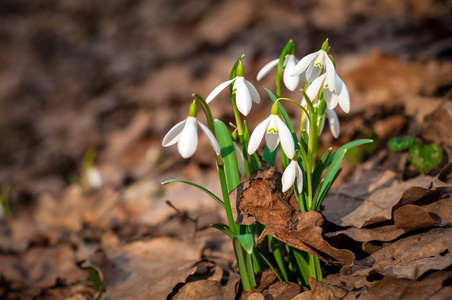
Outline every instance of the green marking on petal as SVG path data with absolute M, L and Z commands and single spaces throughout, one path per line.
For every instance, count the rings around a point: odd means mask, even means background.
M 320 67 L 321 68 L 323 68 L 321 62 L 318 62 L 313 65 Z
M 272 133 L 277 134 L 277 129 L 275 128 L 269 128 L 267 131 L 267 133 Z

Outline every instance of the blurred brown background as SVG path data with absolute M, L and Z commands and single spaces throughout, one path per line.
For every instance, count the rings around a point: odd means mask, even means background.
M 268 114 L 271 101 L 264 92 L 265 87 L 275 91 L 273 73 L 259 83 L 254 78 L 261 67 L 278 56 L 289 38 L 295 41 L 297 59 L 317 50 L 328 37 L 339 74 L 348 87 L 351 97 L 351 112 L 347 115 L 338 111 L 341 124 L 341 137 L 336 141 L 326 129 L 321 141 L 323 147 L 336 146 L 360 137 L 378 138 L 380 151 L 384 151 L 388 139 L 393 136 L 419 133 L 423 117 L 446 104 L 451 112 L 452 64 L 452 2 L 448 0 L 359 1 L 343 0 L 228 1 L 208 0 L 111 0 L 107 1 L 73 0 L 0 0 L 0 185 L 11 188 L 8 198 L 13 218 L 1 220 L 0 243 L 2 267 L 0 279 L 0 297 L 14 290 L 26 298 L 44 293 L 63 277 L 68 286 L 86 277 L 78 266 L 100 243 L 106 250 L 115 241 L 115 245 L 154 236 L 174 236 L 190 239 L 193 230 L 190 222 L 174 218 L 178 213 L 163 201 L 169 199 L 179 209 L 198 219 L 198 229 L 204 229 L 224 217 L 217 204 L 198 190 L 179 184 L 162 187 L 159 182 L 171 178 L 187 179 L 202 185 L 219 194 L 219 186 L 212 153 L 205 137 L 201 136 L 197 152 L 190 160 L 182 160 L 175 147 L 161 149 L 161 139 L 172 126 L 186 117 L 193 91 L 205 97 L 219 84 L 227 80 L 232 66 L 239 55 L 244 54 L 245 77 L 259 88 L 262 104 L 254 106 L 247 120 L 251 129 Z M 102 189 L 85 193 L 74 183 L 81 171 L 83 157 L 89 148 L 97 150 L 96 163 L 103 180 Z M 226 90 L 211 103 L 213 116 L 227 123 L 234 120 Z M 431 134 L 422 136 L 427 142 L 450 143 L 450 131 L 444 129 L 444 134 Z M 205 229 L 199 238 L 216 248 L 216 232 Z M 348 181 L 357 161 L 346 164 L 339 180 Z M 282 95 L 300 100 L 300 92 L 289 93 L 283 86 Z M 450 161 L 450 149 L 444 148 L 446 157 L 443 161 Z M 291 116 L 297 117 L 296 109 L 287 108 Z M 400 164 L 400 158 L 389 163 Z

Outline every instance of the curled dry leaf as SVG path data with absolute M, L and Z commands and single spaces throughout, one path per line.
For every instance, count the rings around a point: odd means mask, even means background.
M 352 268 L 346 267 L 342 268 L 341 273 L 345 275 L 360 275 L 364 276 L 377 272 L 384 275 L 388 275 L 400 278 L 412 279 L 414 280 L 418 278 L 426 272 L 432 270 L 442 270 L 452 265 L 452 230 L 449 228 L 436 228 L 426 233 L 410 236 L 397 241 L 383 248 L 362 260 L 356 261 Z
M 185 282 L 186 278 L 196 271 L 195 263 L 200 259 L 201 253 L 201 248 L 169 238 L 157 238 L 146 242 L 140 241 L 131 243 L 116 249 L 108 249 L 100 250 L 81 266 L 86 267 L 92 267 L 100 270 L 106 292 L 106 297 L 113 299 L 165 299 L 172 291 L 177 284 Z
M 267 169 L 257 171 L 251 176 L 250 180 L 239 185 L 230 195 L 232 206 L 236 216 L 236 222 L 240 224 L 250 224 L 255 221 L 267 226 L 260 237 L 258 242 L 261 242 L 266 235 L 270 235 L 290 246 L 317 256 L 329 264 L 351 265 L 354 260 L 354 255 L 351 251 L 336 249 L 323 239 L 322 232 L 323 217 L 318 212 L 312 211 L 301 213 L 288 203 L 290 194 L 283 194 L 281 191 L 281 174 L 273 167 L 267 167 Z
M 239 281 L 239 277 L 233 282 L 223 287 L 219 281 L 207 280 L 201 280 L 190 282 L 184 285 L 172 299 L 177 300 L 193 299 L 206 300 L 214 299 L 223 300 L 234 300 L 236 296 L 236 291 Z

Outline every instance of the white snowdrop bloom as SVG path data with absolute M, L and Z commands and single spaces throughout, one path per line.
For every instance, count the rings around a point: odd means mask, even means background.
M 326 113 L 330 129 L 331 132 L 334 138 L 338 138 L 340 134 L 340 129 L 339 120 L 337 115 L 335 111 L 330 109 L 327 106 L 326 111 Z M 323 129 L 322 127 L 321 130 Z
M 273 104 L 271 115 L 258 125 L 255 129 L 250 138 L 248 149 L 248 153 L 251 155 L 256 151 L 261 142 L 265 134 L 266 143 L 270 151 L 274 151 L 280 142 L 283 149 L 288 158 L 292 159 L 295 153 L 294 145 L 294 141 L 290 131 L 283 121 L 279 118 L 278 113 L 278 108 L 277 103 Z
M 177 143 L 178 150 L 183 158 L 187 158 L 191 157 L 194 153 L 197 147 L 198 141 L 197 130 L 198 124 L 207 137 L 209 142 L 217 155 L 221 154 L 220 153 L 220 148 L 218 143 L 215 137 L 211 131 L 204 125 L 197 120 L 196 115 L 197 110 L 196 108 L 196 104 L 193 103 L 190 107 L 189 116 L 186 120 L 182 121 L 174 126 L 165 136 L 162 142 L 162 147 L 167 147 L 173 145 Z
M 300 61 L 292 54 L 287 54 L 285 58 L 284 66 L 285 66 L 283 73 L 283 81 L 286 87 L 291 91 L 295 91 L 299 85 L 302 77 L 302 75 L 292 76 L 291 75 L 296 65 Z M 268 63 L 261 69 L 257 75 L 257 81 L 259 81 L 270 72 L 270 70 L 277 66 L 279 59 L 275 59 Z
M 87 180 L 89 184 L 92 188 L 97 189 L 101 187 L 103 183 L 102 177 L 100 172 L 99 169 L 93 166 L 91 167 L 89 167 L 86 172 Z
M 330 92 L 327 76 L 326 72 L 313 81 L 311 85 L 307 89 L 306 93 L 313 103 L 317 102 L 319 95 L 323 88 L 325 100 L 327 104 L 329 109 L 334 109 L 338 104 L 344 112 L 348 113 L 350 110 L 350 98 L 348 90 L 346 86 L 340 77 L 335 73 L 336 82 L 336 86 L 334 90 Z
M 336 87 L 336 74 L 334 65 L 327 53 L 328 47 L 328 43 L 326 40 L 322 46 L 322 49 L 316 52 L 309 54 L 302 58 L 294 68 L 290 76 L 297 76 L 305 72 L 307 82 L 313 82 L 322 72 L 324 68 L 326 71 L 326 75 L 328 79 L 328 88 L 332 93 Z
M 282 176 L 282 191 L 283 193 L 287 191 L 291 188 L 295 182 L 297 187 L 298 192 L 301 192 L 303 187 L 303 176 L 302 171 L 297 161 L 295 160 L 291 160 L 290 164 L 286 167 Z
M 237 76 L 231 80 L 222 83 L 213 90 L 207 97 L 206 102 L 209 103 L 224 89 L 232 83 L 234 83 L 233 87 L 233 91 L 236 95 L 236 104 L 239 111 L 245 116 L 247 116 L 251 109 L 253 100 L 256 103 L 260 103 L 260 97 L 258 92 L 254 86 L 248 81 L 243 77 L 243 65 L 239 64 L 237 67 Z

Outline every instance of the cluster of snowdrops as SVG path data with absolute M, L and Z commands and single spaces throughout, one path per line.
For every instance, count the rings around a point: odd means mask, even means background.
M 317 257 L 284 244 L 269 235 L 259 248 L 255 248 L 253 233 L 260 234 L 264 228 L 263 224 L 244 225 L 236 224 L 232 213 L 229 193 L 239 185 L 243 177 L 249 179 L 252 172 L 262 168 L 262 161 L 274 165 L 279 144 L 283 172 L 281 185 L 283 193 L 292 188 L 301 211 L 318 210 L 322 201 L 340 172 L 340 165 L 347 150 L 358 145 L 370 142 L 372 140 L 359 140 L 346 144 L 333 153 L 331 147 L 317 160 L 317 152 L 318 140 L 327 118 L 332 135 L 337 139 L 340 131 L 338 117 L 334 110 L 338 106 L 347 114 L 350 109 L 350 98 L 346 85 L 337 74 L 333 57 L 328 54 L 330 47 L 327 39 L 318 51 L 307 55 L 300 60 L 295 57 L 295 45 L 291 40 L 287 43 L 279 57 L 265 65 L 257 75 L 257 81 L 267 75 L 276 67 L 276 92 L 265 89 L 270 99 L 274 102 L 269 116 L 257 126 L 251 134 L 242 118 L 250 113 L 253 103 L 260 103 L 261 98 L 253 84 L 244 78 L 243 55 L 239 57 L 232 68 L 229 79 L 215 88 L 205 99 L 199 95 L 193 94 L 194 99 L 189 108 L 188 117 L 173 127 L 163 139 L 162 145 L 166 147 L 176 144 L 180 155 L 185 159 L 193 155 L 197 147 L 198 124 L 207 137 L 214 151 L 222 190 L 222 199 L 195 183 L 174 179 L 163 182 L 165 184 L 176 181 L 190 184 L 206 192 L 225 209 L 229 224 L 212 224 L 212 227 L 219 229 L 232 239 L 238 267 L 244 289 L 248 290 L 256 285 L 255 275 L 268 267 L 272 268 L 280 280 L 296 282 L 308 286 L 308 277 L 322 279 L 321 265 Z M 228 87 L 236 124 L 230 124 L 229 129 L 221 120 L 214 120 L 208 104 L 216 98 Z M 297 133 L 282 103 L 296 106 L 302 110 L 299 130 Z M 296 101 L 288 98 L 281 97 L 281 81 L 290 92 L 300 89 L 300 100 Z M 203 110 L 207 120 L 207 126 L 197 120 L 198 106 Z M 257 151 L 264 136 L 266 143 L 265 150 L 261 156 Z

